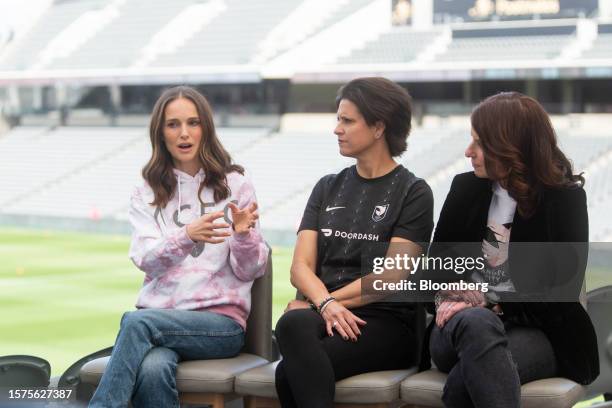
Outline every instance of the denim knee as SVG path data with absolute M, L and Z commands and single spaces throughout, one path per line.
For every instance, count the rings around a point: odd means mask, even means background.
M 455 316 L 459 325 L 463 326 L 464 329 L 469 329 L 479 331 L 485 330 L 488 328 L 494 328 L 503 331 L 504 327 L 502 322 L 494 312 L 486 308 L 480 307 L 473 307 L 465 309 L 458 312 Z
M 175 375 L 177 364 L 177 357 L 175 352 L 165 347 L 154 347 L 148 352 L 139 369 L 138 376 L 144 381 L 149 382 L 162 379 Z
M 151 311 L 143 309 L 141 310 L 129 311 L 124 313 L 121 320 L 121 328 L 127 328 L 139 325 L 148 320 Z
M 151 319 L 152 311 L 150 310 L 137 310 L 135 311 L 125 312 L 122 317 L 120 325 L 120 329 L 125 335 L 136 332 L 140 332 L 144 329 L 148 329 L 152 338 L 153 334 L 153 327 Z
M 480 307 L 475 307 L 462 310 L 455 315 L 451 320 L 451 328 L 452 336 L 457 340 L 464 340 L 475 345 L 479 344 L 484 345 L 493 340 L 505 343 L 507 342 L 505 331 L 503 323 L 495 313 L 488 309 Z
M 155 406 L 166 407 L 178 407 L 178 391 L 176 385 L 176 371 L 179 358 L 176 352 L 168 348 L 162 347 L 154 347 L 147 353 L 138 370 L 136 380 L 134 391 L 132 398 L 132 406 L 135 408 L 146 408 Z
M 129 311 L 124 313 L 121 319 L 121 325 L 120 323 L 121 328 L 124 328 L 132 326 L 139 320 L 141 320 L 141 317 L 138 310 L 134 311 Z

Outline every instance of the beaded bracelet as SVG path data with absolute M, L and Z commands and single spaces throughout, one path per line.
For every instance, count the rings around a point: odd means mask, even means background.
M 322 301 L 319 306 L 318 309 L 319 313 L 322 314 L 327 306 L 332 302 L 336 300 L 334 297 L 330 296 Z

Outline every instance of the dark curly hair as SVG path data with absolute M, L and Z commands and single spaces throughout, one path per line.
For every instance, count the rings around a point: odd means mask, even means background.
M 533 215 L 543 189 L 547 188 L 558 189 L 585 185 L 581 174 L 574 175 L 571 163 L 558 146 L 556 135 L 548 115 L 542 106 L 534 99 L 517 92 L 504 92 L 489 97 L 479 104 L 472 113 L 471 118 L 472 127 L 480 139 L 484 155 L 487 172 L 490 178 L 499 182 L 517 202 L 517 208 L 520 215 L 526 217 Z

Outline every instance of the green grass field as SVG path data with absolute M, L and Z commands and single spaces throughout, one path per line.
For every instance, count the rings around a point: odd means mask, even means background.
M 76 360 L 85 355 L 113 344 L 122 313 L 133 308 L 144 274 L 133 265 L 127 256 L 130 237 L 3 229 L 0 234 L 0 355 L 17 354 L 27 354 L 36 355 L 46 359 L 51 363 L 53 375 L 59 375 Z M 274 285 L 273 314 L 274 322 L 278 319 L 287 303 L 295 294 L 295 290 L 290 286 L 288 272 L 291 259 L 291 250 L 287 248 L 273 248 Z
M 59 375 L 74 362 L 83 356 L 113 344 L 123 312 L 134 309 L 134 304 L 143 276 L 142 272 L 135 268 L 127 256 L 130 237 L 28 230 L 0 229 L 0 355 L 27 354 L 39 356 L 51 362 L 53 376 Z M 286 304 L 296 294 L 289 282 L 289 271 L 292 249 L 274 247 L 273 252 L 273 323 L 279 318 Z M 603 272 L 594 280 L 598 282 L 607 274 Z M 582 403 L 577 406 L 584 407 L 597 400 Z

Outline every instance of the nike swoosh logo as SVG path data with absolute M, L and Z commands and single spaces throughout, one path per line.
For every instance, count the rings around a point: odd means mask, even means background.
M 343 209 L 347 207 L 338 206 L 340 207 L 328 207 L 330 206 L 326 207 L 326 212 L 332 211 L 338 209 Z

